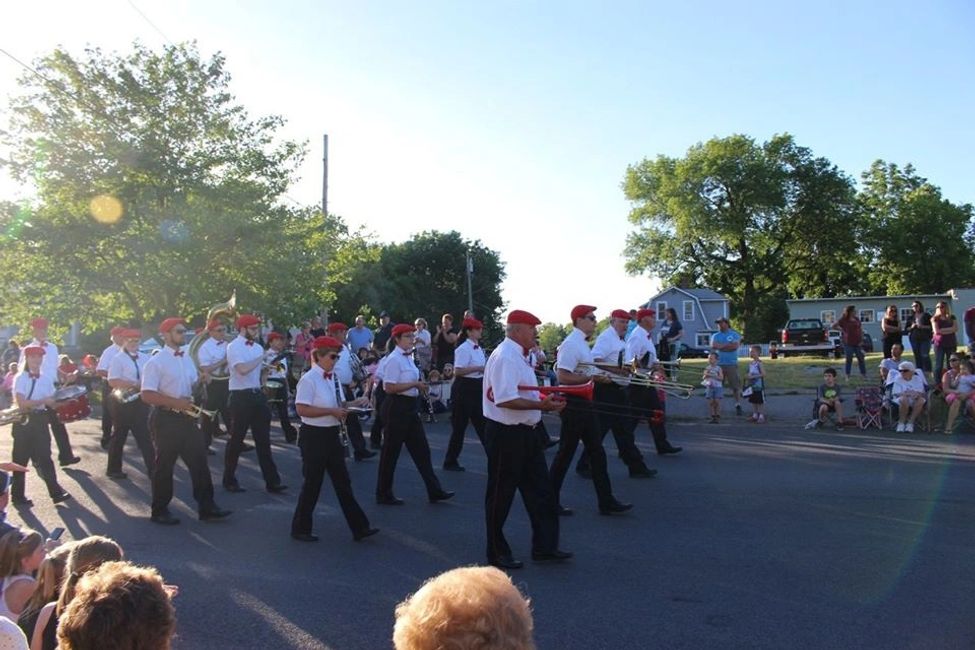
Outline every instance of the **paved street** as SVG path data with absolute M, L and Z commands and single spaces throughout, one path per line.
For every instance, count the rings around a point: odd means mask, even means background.
M 762 427 L 727 415 L 721 425 L 700 424 L 686 418 L 706 411 L 703 400 L 673 404 L 672 442 L 686 448 L 681 456 L 647 459 L 660 473 L 654 480 L 629 480 L 610 440 L 610 470 L 616 496 L 637 505 L 627 516 L 600 517 L 591 483 L 569 472 L 562 501 L 577 513 L 562 520 L 562 547 L 577 554 L 572 562 L 555 566 L 531 564 L 511 575 L 532 600 L 539 648 L 975 648 L 975 470 L 975 436 L 803 431 L 810 397 L 778 397 L 769 412 L 783 415 Z M 354 544 L 329 487 L 325 488 L 316 519 L 319 544 L 294 543 L 287 534 L 301 472 L 296 448 L 284 444 L 275 429 L 275 457 L 291 490 L 282 496 L 266 494 L 252 453 L 245 455 L 240 477 L 245 494 L 216 493 L 219 504 L 236 512 L 227 522 L 207 524 L 196 521 L 186 472 L 178 472 L 174 512 L 184 523 L 171 529 L 148 523 L 148 488 L 132 441 L 125 469 L 134 480 L 119 483 L 104 477 L 105 455 L 98 446 L 98 423 L 93 420 L 69 426 L 83 464 L 62 473 L 62 484 L 76 497 L 66 505 L 52 507 L 36 477 L 28 479 L 28 491 L 37 504 L 32 510 L 10 509 L 10 518 L 43 531 L 66 526 L 68 539 L 98 532 L 118 538 L 130 560 L 156 565 L 168 581 L 178 585 L 179 648 L 389 648 L 395 604 L 427 578 L 445 569 L 483 561 L 484 455 L 471 432 L 462 460 L 467 473 L 440 473 L 444 486 L 459 493 L 451 502 L 430 506 L 408 455 L 402 455 L 396 477 L 396 493 L 407 500 L 406 507 L 379 507 L 373 501 L 376 461 L 350 464 L 356 493 L 380 535 Z M 506 528 L 517 556 L 529 559 L 529 523 L 518 501 Z M 428 427 L 436 467 L 440 465 L 448 433 L 445 414 Z M 217 485 L 222 455 L 210 457 Z M 9 459 L 10 435 L 4 435 L 0 455 Z M 638 438 L 645 453 L 651 448 L 645 427 Z

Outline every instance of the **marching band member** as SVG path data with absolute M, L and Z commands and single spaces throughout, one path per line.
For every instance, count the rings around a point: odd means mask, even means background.
M 231 512 L 218 507 L 214 500 L 214 492 L 203 439 L 194 416 L 186 413 L 193 410 L 192 389 L 199 377 L 196 368 L 190 357 L 182 351 L 186 329 L 185 320 L 178 318 L 166 318 L 158 327 L 165 346 L 147 361 L 143 368 L 141 384 L 141 398 L 150 408 L 148 424 L 155 450 L 155 467 L 151 477 L 152 492 L 151 521 L 163 525 L 179 524 L 179 519 L 170 514 L 168 507 L 173 495 L 173 470 L 177 459 L 181 457 L 188 470 L 201 522 L 226 518 Z
M 114 432 L 108 452 L 107 476 L 119 480 L 126 479 L 127 475 L 122 471 L 122 459 L 126 440 L 130 430 L 144 459 L 147 476 L 153 477 L 155 461 L 155 451 L 148 430 L 148 408 L 141 398 L 135 396 L 141 389 L 141 382 L 145 366 L 150 357 L 146 354 L 139 351 L 141 329 L 123 329 L 118 334 L 123 341 L 123 351 L 115 355 L 109 367 L 107 382 L 113 390 L 117 390 L 127 397 L 134 396 L 131 400 L 119 400 L 110 392 L 110 398 L 114 403 Z
M 56 382 L 58 362 L 58 349 L 56 345 L 47 340 L 48 322 L 45 318 L 35 318 L 30 323 L 34 337 L 30 345 L 40 346 L 45 352 L 40 373 L 51 378 L 52 383 Z M 79 463 L 82 459 L 74 455 L 64 423 L 59 420 L 56 410 L 52 408 L 46 410 L 49 421 L 51 433 L 58 448 L 59 464 L 64 467 Z M 23 350 L 20 357 L 19 368 L 26 368 Z
M 658 455 L 675 454 L 680 452 L 683 448 L 671 445 L 667 438 L 664 420 L 664 411 L 656 388 L 638 385 L 630 383 L 629 394 L 632 410 L 631 429 L 635 431 L 641 419 L 647 418 Z M 637 326 L 627 340 L 625 359 L 629 361 L 634 360 L 642 367 L 648 369 L 657 363 L 656 351 L 651 337 L 655 326 L 656 312 L 651 309 L 639 309 L 636 315 Z
M 615 380 L 608 383 L 597 383 L 594 388 L 595 401 L 599 404 L 598 416 L 600 440 L 604 440 L 607 432 L 612 431 L 620 457 L 629 469 L 630 478 L 650 478 L 656 475 L 657 471 L 647 468 L 641 453 L 635 444 L 633 431 L 630 427 L 630 409 L 625 387 Z M 616 365 L 622 368 L 626 349 L 625 335 L 630 319 L 629 313 L 625 310 L 617 309 L 612 312 L 609 327 L 598 336 L 592 350 L 592 355 L 595 362 Z M 577 464 L 576 471 L 585 477 L 590 474 L 587 452 L 583 451 Z M 609 378 L 614 379 L 611 373 Z
M 109 367 L 115 356 L 122 350 L 123 344 L 121 333 L 125 328 L 116 325 L 110 331 L 111 344 L 104 349 L 100 355 L 96 369 L 97 376 L 101 378 L 101 424 L 102 430 L 101 447 L 107 450 L 110 445 L 111 438 L 113 434 L 113 413 L 115 406 L 114 401 L 111 397 L 112 390 L 107 380 Z
M 59 484 L 51 455 L 49 427 L 51 421 L 50 414 L 54 407 L 54 374 L 46 374 L 43 369 L 43 360 L 47 353 L 44 347 L 32 344 L 22 348 L 21 354 L 26 366 L 15 376 L 13 390 L 14 402 L 21 411 L 28 413 L 26 423 L 13 423 L 13 445 L 11 453 L 12 461 L 20 465 L 33 464 L 39 477 L 43 480 L 54 503 L 62 502 L 71 497 Z M 11 500 L 15 505 L 28 506 L 34 505 L 25 495 L 25 478 L 23 472 L 13 472 L 11 488 Z
M 375 450 L 382 450 L 382 445 L 384 422 L 383 411 L 386 395 L 383 385 L 383 379 L 386 365 L 391 357 L 389 354 L 381 357 L 371 378 L 368 388 L 371 388 L 371 392 L 373 399 L 373 418 L 370 433 L 370 446 Z
M 353 388 L 363 378 L 355 376 L 357 368 L 361 373 L 361 364 L 357 355 L 346 343 L 348 327 L 340 322 L 333 322 L 327 327 L 328 335 L 339 341 L 341 345 L 339 358 L 335 365 L 335 372 L 342 387 L 344 400 L 349 401 L 354 398 Z M 360 421 L 357 413 L 349 412 L 345 422 L 350 442 L 353 448 L 355 461 L 361 461 L 374 457 L 377 453 L 367 449 Z
M 286 338 L 282 333 L 272 331 L 267 336 L 268 349 L 265 355 L 265 364 L 271 366 L 268 371 L 267 379 L 280 383 L 280 387 L 275 389 L 272 396 L 274 407 L 287 443 L 293 443 L 297 442 L 297 432 L 291 422 L 288 411 L 289 392 L 288 381 L 288 354 L 285 350 Z
M 231 423 L 231 438 L 226 447 L 225 458 L 225 468 L 222 482 L 225 489 L 234 493 L 246 491 L 237 483 L 236 470 L 246 433 L 250 428 L 267 491 L 273 493 L 281 493 L 288 487 L 282 483 L 271 453 L 270 440 L 271 413 L 261 382 L 264 359 L 264 349 L 256 342 L 260 329 L 260 319 L 253 315 L 245 314 L 239 317 L 237 323 L 240 335 L 228 345 L 227 360 L 230 376 L 229 380 Z
M 312 533 L 314 511 L 318 501 L 325 474 L 329 476 L 343 513 L 356 542 L 377 533 L 378 529 L 372 527 L 353 494 L 351 481 L 345 461 L 345 452 L 341 438 L 342 422 L 349 414 L 342 390 L 334 371 L 343 344 L 334 337 L 317 337 L 312 344 L 312 357 L 314 365 L 302 376 L 297 384 L 295 402 L 301 421 L 298 444 L 301 451 L 303 482 L 292 522 L 291 535 L 296 540 L 310 542 L 318 541 L 318 536 Z
M 508 314 L 505 339 L 492 353 L 485 366 L 483 383 L 482 406 L 485 417 L 485 444 L 488 461 L 488 476 L 485 500 L 487 562 L 502 569 L 519 569 L 524 564 L 514 557 L 502 531 L 517 490 L 521 493 L 532 526 L 532 558 L 537 561 L 562 561 L 572 557 L 572 553 L 559 550 L 559 525 L 556 496 L 544 455 L 544 441 L 537 430 L 542 411 L 560 413 L 567 402 L 550 395 L 539 401 L 537 392 L 520 389 L 520 385 L 537 386 L 534 372 L 528 360 L 529 351 L 535 341 L 535 328 L 541 320 L 526 311 L 514 310 Z
M 226 374 L 227 346 L 226 342 L 227 326 L 223 320 L 214 318 L 207 323 L 208 338 L 200 346 L 197 352 L 197 358 L 205 387 L 206 398 L 204 405 L 206 410 L 218 412 L 212 417 L 203 414 L 200 425 L 204 432 L 206 445 L 209 447 L 214 437 L 220 437 L 229 433 L 230 419 L 228 400 L 228 379 L 215 379 L 211 376 L 216 373 Z M 221 430 L 219 420 L 226 427 L 227 433 Z
M 433 469 L 429 445 L 417 411 L 419 391 L 428 389 L 426 383 L 420 380 L 419 369 L 413 361 L 412 352 L 415 327 L 407 324 L 398 324 L 392 330 L 391 337 L 396 345 L 388 355 L 389 359 L 384 368 L 383 383 L 386 394 L 384 401 L 384 421 L 383 442 L 379 466 L 376 495 L 377 503 L 384 505 L 401 505 L 405 502 L 393 494 L 393 476 L 401 448 L 405 445 L 426 486 L 429 501 L 432 503 L 452 498 L 455 493 L 443 489 Z
M 561 413 L 561 434 L 559 446 L 551 466 L 551 474 L 560 514 L 567 515 L 572 513 L 571 509 L 562 506 L 559 499 L 560 490 L 566 473 L 581 439 L 588 456 L 600 514 L 608 515 L 625 512 L 633 508 L 632 504 L 619 502 L 613 495 L 607 468 L 606 455 L 601 443 L 599 423 L 591 402 L 575 395 L 567 395 L 569 407 Z M 587 305 L 578 305 L 571 310 L 573 330 L 560 345 L 556 360 L 558 381 L 560 385 L 580 385 L 593 381 L 599 383 L 609 383 L 610 379 L 604 375 L 589 375 L 591 368 L 580 364 L 592 364 L 593 358 L 587 340 L 596 328 L 595 307 Z
M 452 391 L 452 431 L 442 468 L 449 471 L 465 471 L 464 467 L 459 464 L 458 459 L 463 447 L 465 431 L 469 421 L 473 426 L 479 439 L 484 445 L 484 419 L 482 403 L 483 372 L 486 359 L 485 354 L 479 343 L 483 330 L 483 325 L 478 319 L 468 318 L 462 322 L 462 331 L 458 339 L 458 344 L 454 352 L 454 387 Z

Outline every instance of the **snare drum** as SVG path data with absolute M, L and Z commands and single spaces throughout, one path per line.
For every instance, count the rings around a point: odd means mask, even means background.
M 285 379 L 269 378 L 265 382 L 263 389 L 267 400 L 270 402 L 278 402 L 283 400 L 283 391 L 286 389 Z
M 91 413 L 91 407 L 84 387 L 77 385 L 62 387 L 56 392 L 54 397 L 58 404 L 56 408 L 56 412 L 59 420 L 63 423 L 71 422 L 87 418 Z

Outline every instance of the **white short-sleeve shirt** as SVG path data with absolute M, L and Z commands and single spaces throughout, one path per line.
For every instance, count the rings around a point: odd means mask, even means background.
M 629 362 L 635 359 L 641 364 L 645 355 L 649 354 L 648 366 L 654 365 L 658 360 L 655 347 L 652 340 L 652 335 L 641 326 L 637 326 L 630 335 L 626 343 L 625 361 Z
M 325 374 L 321 367 L 314 364 L 299 380 L 296 387 L 295 403 L 320 408 L 338 408 L 338 399 L 337 392 L 340 388 L 337 383 L 337 376 L 331 372 L 331 377 L 326 379 Z M 311 417 L 301 416 L 301 421 L 309 426 L 326 427 L 340 426 L 339 418 L 329 416 Z
M 579 364 L 591 364 L 593 360 L 591 349 L 585 339 L 585 335 L 579 328 L 573 328 L 572 332 L 565 338 L 559 347 L 556 362 L 556 367 L 561 370 L 565 370 L 572 373 L 589 374 L 591 368 Z
M 460 368 L 485 366 L 486 361 L 485 353 L 483 349 L 479 344 L 475 344 L 472 340 L 468 339 L 454 350 L 454 364 L 455 371 Z M 473 372 L 463 376 L 469 378 L 475 379 L 483 377 L 483 372 Z
M 541 410 L 518 410 L 499 407 L 497 404 L 520 398 L 539 400 L 538 391 L 518 389 L 518 386 L 536 386 L 537 382 L 530 358 L 523 350 L 521 345 L 509 338 L 505 338 L 492 353 L 486 363 L 482 396 L 483 413 L 486 417 L 502 424 L 535 426 L 541 419 Z
M 255 341 L 249 341 L 243 336 L 239 336 L 227 346 L 227 354 L 228 368 L 230 372 L 229 383 L 229 390 L 236 390 L 257 389 L 261 387 L 261 380 L 262 364 L 257 364 L 250 372 L 242 375 L 235 370 L 236 366 L 250 362 L 255 359 L 262 358 L 264 354 L 264 348 Z
M 419 370 L 413 359 L 412 352 L 404 352 L 401 348 L 397 347 L 385 357 L 387 361 L 383 370 L 383 382 L 388 383 L 408 383 L 418 381 L 420 376 Z M 419 394 L 416 387 L 397 394 L 409 397 L 415 397 Z
M 170 346 L 166 346 L 147 361 L 143 369 L 141 389 L 160 393 L 176 399 L 188 399 L 192 397 L 192 388 L 198 377 L 197 369 L 187 353 L 180 351 L 174 351 Z
M 59 365 L 59 361 L 58 357 L 59 353 L 57 346 L 49 341 L 47 341 L 43 344 L 39 343 L 37 339 L 33 339 L 29 345 L 34 345 L 43 347 L 45 351 L 40 370 L 41 374 L 50 376 L 55 383 L 57 380 L 57 370 Z M 24 348 L 21 348 L 18 367 L 21 371 L 26 369 L 26 364 L 24 352 Z
M 113 343 L 104 349 L 100 357 L 96 367 L 96 371 L 108 372 L 111 362 L 114 358 L 122 349 L 121 347 Z
M 213 338 L 209 338 L 201 344 L 198 350 L 197 355 L 200 366 L 210 366 L 225 360 L 227 356 L 227 348 L 228 344 L 224 341 L 218 341 Z
M 108 380 L 119 379 L 133 382 L 139 384 L 144 373 L 145 366 L 149 359 L 149 356 L 141 352 L 137 352 L 134 359 L 127 351 L 123 351 L 119 354 L 115 355 L 108 369 Z
M 625 354 L 626 345 L 625 336 L 620 337 L 612 327 L 608 327 L 597 338 L 592 350 L 592 356 L 594 361 L 614 364 L 626 363 Z M 620 352 L 623 352 L 623 357 L 621 362 Z
M 53 396 L 56 390 L 52 376 L 46 375 L 42 372 L 36 379 L 32 379 L 28 371 L 18 372 L 14 379 L 13 393 L 15 396 L 22 395 L 25 399 L 36 400 L 43 400 Z M 33 382 L 33 392 L 31 392 L 31 386 Z

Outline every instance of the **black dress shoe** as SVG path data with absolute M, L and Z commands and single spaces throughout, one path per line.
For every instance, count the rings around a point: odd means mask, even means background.
M 428 497 L 431 504 L 432 503 L 448 500 L 455 496 L 455 491 L 441 491 Z
M 455 463 L 446 463 L 442 466 L 444 471 L 462 472 L 466 471 L 466 468 L 462 466 L 458 463 L 454 462 Z
M 150 521 L 157 524 L 170 526 L 179 524 L 180 520 L 168 513 L 162 513 L 164 514 L 152 515 Z
M 25 507 L 33 507 L 33 501 L 24 497 L 20 498 L 12 498 L 11 502 L 16 506 Z
M 283 484 L 278 484 L 273 486 L 269 486 L 266 488 L 268 492 L 274 494 L 281 493 L 287 490 L 288 486 Z
M 657 475 L 658 471 L 654 469 L 652 469 L 645 467 L 640 468 L 636 468 L 629 471 L 629 476 L 632 478 L 651 478 Z
M 81 458 L 76 456 L 69 459 L 61 460 L 60 459 L 59 463 L 61 467 L 66 467 L 77 464 L 81 462 Z
M 567 560 L 573 558 L 573 553 L 557 549 L 550 552 L 532 552 L 532 560 L 536 562 L 558 562 Z
M 557 508 L 557 514 L 560 516 L 571 516 L 575 513 L 571 508 L 560 505 Z
M 65 491 L 63 491 L 56 495 L 52 496 L 52 500 L 54 504 L 62 503 L 62 502 L 66 501 L 71 498 L 71 495 Z
M 358 531 L 353 534 L 354 541 L 358 542 L 366 538 L 374 535 L 379 532 L 379 528 L 367 528 L 362 530 Z
M 226 484 L 223 486 L 226 491 L 233 493 L 241 493 L 246 492 L 246 489 L 242 488 L 239 484 Z
M 226 518 L 233 512 L 215 507 L 210 509 L 199 513 L 199 519 L 202 521 L 214 521 Z
M 489 560 L 489 564 L 498 568 L 502 569 L 513 570 L 523 568 L 523 562 L 515 559 L 509 555 L 507 556 L 502 556 Z
M 395 506 L 404 505 L 405 501 L 392 495 L 387 495 L 383 496 L 377 496 L 376 499 L 377 504 L 382 505 L 393 505 Z
M 676 454 L 682 452 L 682 447 L 669 445 L 662 449 L 658 450 L 658 455 L 663 455 Z
M 578 476 L 584 479 L 591 479 L 592 477 L 591 469 L 587 468 L 576 468 L 576 472 Z
M 357 462 L 375 457 L 377 455 L 376 452 L 368 450 L 363 450 L 361 451 L 356 451 L 354 454 L 354 458 Z
M 121 471 L 110 471 L 106 473 L 107 477 L 118 480 L 123 480 L 128 478 L 126 473 Z
M 291 535 L 292 538 L 298 541 L 307 542 L 319 542 L 319 536 L 309 533 L 298 533 L 292 532 Z
M 600 514 L 605 515 L 617 514 L 629 511 L 633 508 L 633 504 L 627 503 L 614 502 L 599 509 Z

